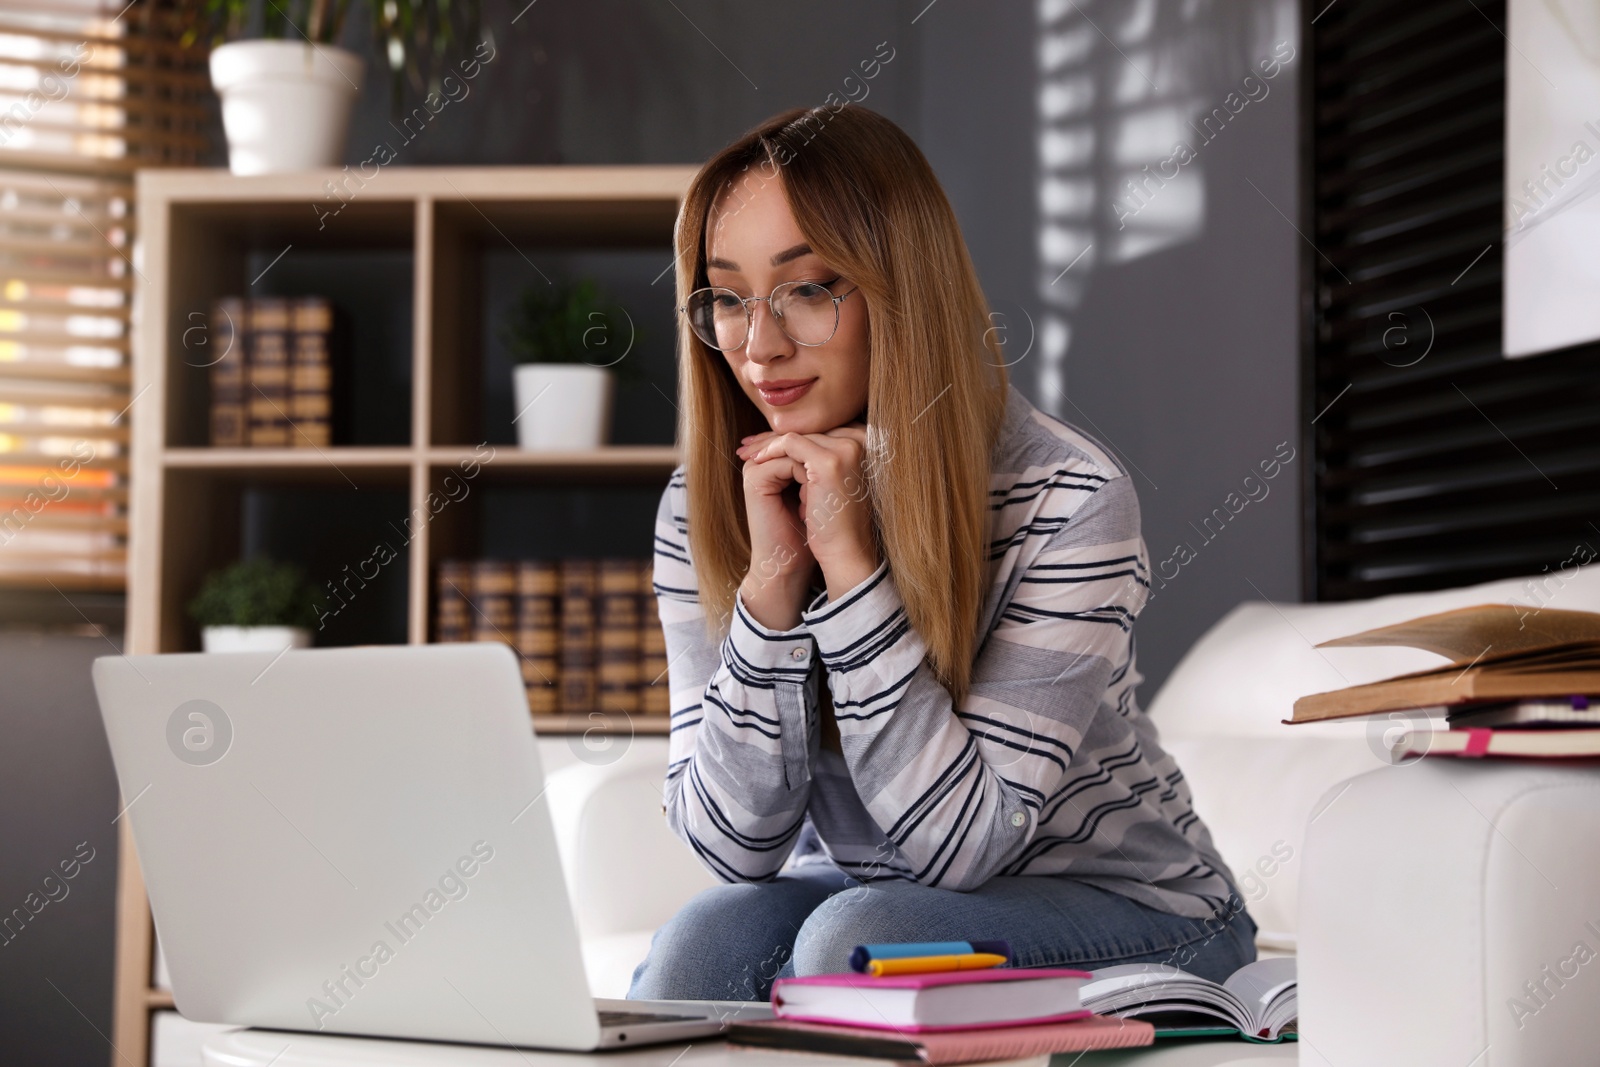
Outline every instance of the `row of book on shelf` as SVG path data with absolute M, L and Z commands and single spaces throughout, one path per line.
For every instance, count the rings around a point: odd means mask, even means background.
M 650 560 L 569 558 L 522 560 L 444 560 L 436 570 L 435 631 L 437 641 L 503 641 L 518 653 L 531 714 L 540 715 L 638 714 L 667 716 L 670 712 L 665 636 L 659 620 Z
M 335 309 L 328 297 L 311 295 L 295 297 L 224 297 L 214 302 L 203 352 L 210 365 L 210 442 L 215 447 L 325 447 L 333 442 Z

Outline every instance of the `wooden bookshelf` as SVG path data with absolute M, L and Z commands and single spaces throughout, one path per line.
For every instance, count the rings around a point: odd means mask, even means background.
M 484 324 L 481 295 L 490 251 L 561 248 L 659 251 L 659 270 L 671 261 L 673 225 L 694 166 L 492 167 L 488 168 L 386 168 L 364 180 L 352 170 L 244 177 L 217 170 L 142 170 L 138 176 L 138 229 L 141 235 L 132 389 L 130 458 L 127 651 L 134 654 L 196 650 L 199 637 L 182 610 L 206 573 L 241 557 L 241 503 L 246 493 L 321 494 L 316 500 L 378 497 L 414 511 L 484 441 L 483 376 Z M 298 257 L 370 255 L 375 275 L 410 275 L 381 310 L 409 328 L 409 350 L 396 353 L 397 372 L 409 381 L 409 411 L 394 413 L 392 432 L 325 448 L 208 448 L 208 376 L 191 343 L 217 297 L 262 292 L 259 283 L 291 249 Z M 526 452 L 497 441 L 476 482 L 502 492 L 581 490 L 658 493 L 679 457 L 673 444 L 627 444 L 580 452 Z M 171 993 L 152 987 L 153 927 L 128 822 L 122 822 L 112 1063 L 146 1065 L 152 1012 L 172 1007 Z M 440 559 L 471 556 L 489 532 L 482 504 L 441 513 L 416 528 L 397 567 L 404 567 L 403 621 L 394 620 L 394 640 L 420 645 L 430 639 L 432 575 Z M 543 715 L 531 724 L 539 734 L 579 733 L 596 728 L 596 721 Z M 666 733 L 666 719 L 635 716 L 628 727 L 635 734 Z M 664 311 L 672 300 L 671 272 L 655 285 Z

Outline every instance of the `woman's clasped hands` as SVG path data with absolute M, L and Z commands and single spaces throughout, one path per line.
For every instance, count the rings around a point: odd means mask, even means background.
M 798 624 L 813 569 L 820 566 L 830 600 L 835 600 L 872 575 L 880 563 L 865 469 L 868 454 L 866 425 L 856 422 L 821 433 L 779 433 L 767 431 L 744 438 L 736 453 L 744 461 L 743 483 L 751 545 L 751 564 L 741 588 L 742 602 L 757 622 L 772 629 L 791 629 Z

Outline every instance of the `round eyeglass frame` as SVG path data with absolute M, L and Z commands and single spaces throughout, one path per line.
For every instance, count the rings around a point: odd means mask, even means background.
M 692 291 L 684 304 L 674 309 L 689 321 L 690 328 L 700 340 L 715 351 L 724 352 L 738 351 L 748 344 L 753 331 L 753 303 L 766 301 L 772 311 L 771 300 L 778 290 L 787 286 L 816 285 L 826 290 L 827 286 L 823 283 L 795 279 L 779 283 L 764 297 L 742 297 L 731 288 L 716 286 L 704 286 Z M 687 311 L 688 302 L 699 292 L 726 292 L 740 301 L 745 311 L 746 321 L 745 337 L 739 346 L 729 349 L 722 348 L 708 341 L 695 329 L 694 324 Z M 775 312 L 771 315 L 781 331 L 794 343 L 806 347 L 818 347 L 829 342 L 836 333 L 840 319 L 839 304 L 858 289 L 858 284 L 839 296 L 830 294 L 835 314 L 835 323 L 827 338 L 818 342 L 805 342 L 793 337 L 784 324 L 782 315 Z

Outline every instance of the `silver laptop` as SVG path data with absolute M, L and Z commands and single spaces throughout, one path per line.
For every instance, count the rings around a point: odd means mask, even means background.
M 179 1012 L 192 1020 L 282 1029 L 581 1050 L 663 1042 L 716 1033 L 730 1021 L 770 1016 L 766 1005 L 738 1002 L 598 1001 L 591 997 L 544 790 L 545 784 L 515 655 L 502 644 L 447 644 L 256 653 L 107 656 L 94 662 L 93 679 Z

